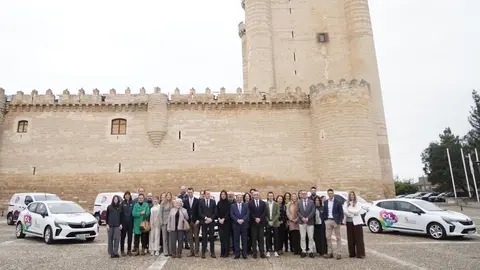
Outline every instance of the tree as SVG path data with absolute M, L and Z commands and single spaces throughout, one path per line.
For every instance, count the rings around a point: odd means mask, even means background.
M 472 127 L 472 129 L 466 134 L 465 139 L 468 145 L 471 150 L 477 148 L 479 148 L 480 144 L 480 96 L 476 90 L 472 90 L 472 98 L 474 102 L 474 106 L 471 106 L 470 114 L 468 118 L 468 121 Z
M 460 188 L 464 191 L 468 190 L 466 184 L 462 158 L 460 149 L 464 146 L 459 136 L 454 135 L 449 127 L 446 127 L 442 134 L 439 134 L 440 141 L 432 142 L 429 145 L 421 154 L 422 162 L 424 166 L 423 170 L 427 176 L 428 180 L 432 185 L 437 186 L 436 190 L 440 192 L 453 190 L 448 160 L 446 150 L 448 148 L 450 154 L 452 169 L 455 179 L 456 188 Z
M 396 180 L 395 178 L 395 187 L 396 195 L 412 194 L 418 191 L 418 187 L 412 183 L 412 180 L 401 180 L 397 178 Z

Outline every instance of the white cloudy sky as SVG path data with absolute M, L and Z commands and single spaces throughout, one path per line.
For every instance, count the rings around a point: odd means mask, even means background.
M 245 17 L 239 0 L 117 1 L 104 0 L 62 1 L 43 0 L 39 1 L 14 1 L 0 0 L 0 84 L 10 95 L 21 89 L 27 93 L 36 88 L 41 94 L 50 87 L 57 95 L 67 88 L 74 92 L 82 87 L 88 91 L 97 88 L 106 93 L 111 87 L 122 93 L 127 86 L 136 91 L 142 86 L 149 90 L 158 85 L 167 93 L 178 87 L 184 92 L 193 87 L 200 91 L 207 87 L 218 89 L 223 86 L 231 91 L 242 86 L 241 45 L 236 26 Z M 468 130 L 467 116 L 471 100 L 471 90 L 480 87 L 479 65 L 480 61 L 479 15 L 480 0 L 371 0 L 370 4 L 383 91 L 394 172 L 404 179 L 421 176 L 420 152 L 447 126 L 451 126 L 454 132 L 462 134 Z

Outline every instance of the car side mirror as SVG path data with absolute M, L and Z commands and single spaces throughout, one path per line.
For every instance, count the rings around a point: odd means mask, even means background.
M 48 213 L 45 212 L 40 215 L 44 218 L 49 215 L 48 214 Z
M 411 212 L 419 215 L 420 215 L 424 212 L 420 210 L 414 210 Z

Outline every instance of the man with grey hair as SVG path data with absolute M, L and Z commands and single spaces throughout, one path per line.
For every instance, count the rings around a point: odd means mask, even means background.
M 261 258 L 266 258 L 265 252 L 264 233 L 266 222 L 266 203 L 262 200 L 260 200 L 260 195 L 258 191 L 253 191 L 253 199 L 250 201 L 248 206 L 249 210 L 251 226 L 251 234 L 252 244 L 253 258 L 257 258 L 258 255 L 257 252 L 259 249 Z

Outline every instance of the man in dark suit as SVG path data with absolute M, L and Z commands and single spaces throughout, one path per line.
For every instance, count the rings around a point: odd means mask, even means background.
M 242 255 L 244 259 L 247 259 L 247 238 L 249 222 L 249 210 L 247 205 L 243 201 L 243 196 L 240 194 L 236 196 L 236 203 L 231 204 L 230 216 L 232 220 L 233 235 L 234 241 L 233 240 L 234 245 L 234 249 L 235 255 L 234 259 L 240 259 L 240 250 L 242 250 Z M 240 238 L 242 243 L 242 249 L 240 249 Z
M 265 254 L 264 233 L 266 222 L 265 218 L 266 214 L 266 203 L 260 199 L 259 192 L 255 190 L 252 195 L 254 199 L 250 201 L 248 206 L 249 210 L 251 226 L 252 249 L 253 253 L 253 258 L 257 258 L 257 252 L 259 248 L 261 258 L 266 258 Z
M 194 191 L 193 188 L 187 188 L 187 197 L 183 201 L 183 206 L 187 211 L 189 217 L 188 221 L 191 229 L 188 232 L 188 240 L 190 248 L 190 253 L 189 257 L 199 256 L 199 229 L 200 225 L 199 216 L 199 200 L 193 196 Z
M 202 199 L 199 204 L 199 212 L 200 222 L 202 226 L 202 258 L 205 258 L 205 255 L 207 247 L 207 236 L 210 243 L 210 252 L 212 258 L 216 258 L 215 254 L 214 245 L 214 222 L 216 215 L 216 205 L 215 200 L 210 198 L 210 191 L 206 190 L 205 193 L 205 199 Z
M 334 193 L 333 189 L 328 189 L 328 199 L 324 203 L 323 219 L 325 220 L 326 235 L 328 250 L 327 254 L 324 255 L 325 258 L 333 258 L 333 248 L 331 236 L 333 231 L 335 233 L 337 243 L 335 251 L 337 260 L 341 259 L 341 241 L 340 226 L 344 218 L 343 207 L 342 203 L 338 200 L 334 198 Z

